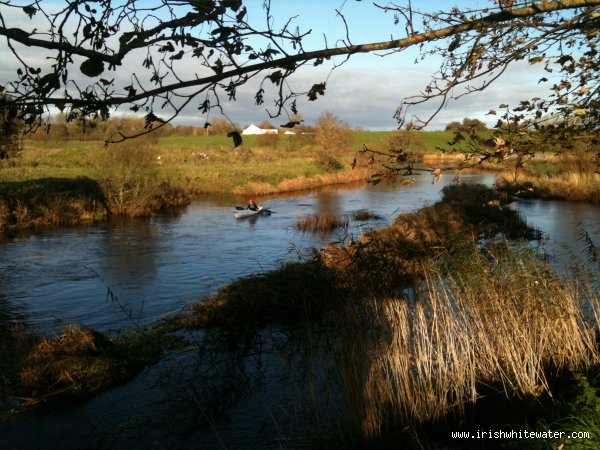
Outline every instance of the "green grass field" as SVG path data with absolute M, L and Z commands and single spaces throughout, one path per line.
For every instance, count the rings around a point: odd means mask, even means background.
M 145 146 L 155 159 L 159 169 L 160 179 L 191 192 L 229 192 L 250 182 L 276 185 L 282 181 L 298 177 L 311 177 L 327 172 L 317 163 L 318 147 L 307 145 L 291 150 L 290 136 L 281 136 L 275 148 L 257 145 L 257 136 L 244 136 L 243 146 L 233 148 L 232 138 L 222 136 L 173 136 L 156 140 L 140 138 L 116 145 L 124 151 L 131 147 Z M 100 141 L 58 141 L 50 139 L 26 141 L 24 151 L 19 159 L 0 161 L 0 180 L 5 182 L 24 181 L 45 178 L 71 178 L 84 177 L 96 179 L 107 174 L 99 169 L 99 161 L 104 151 L 104 143 Z M 386 150 L 391 131 L 356 131 L 352 144 L 345 150 L 336 152 L 335 156 L 344 168 L 348 168 L 359 150 L 365 145 L 372 149 Z M 436 148 L 451 139 L 452 132 L 419 132 L 422 142 L 412 150 L 416 153 L 437 153 Z M 208 155 L 208 159 L 202 159 L 196 156 L 200 152 Z M 359 165 L 366 157 L 358 155 Z

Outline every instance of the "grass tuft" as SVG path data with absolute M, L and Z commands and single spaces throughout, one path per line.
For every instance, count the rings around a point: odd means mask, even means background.
M 128 380 L 136 374 L 147 364 L 158 359 L 162 353 L 166 340 L 153 333 L 129 332 L 112 339 L 90 328 L 72 324 L 65 327 L 63 333 L 53 338 L 44 338 L 33 348 L 23 364 L 20 375 L 20 390 L 24 407 L 57 400 L 89 398 L 100 391 Z
M 301 218 L 296 222 L 295 227 L 297 229 L 304 232 L 311 232 L 315 233 L 322 232 L 330 232 L 337 229 L 347 229 L 349 225 L 349 216 L 337 216 L 329 214 L 323 214 L 321 215 L 308 215 Z
M 357 211 L 352 214 L 352 218 L 355 220 L 360 221 L 369 221 L 373 220 L 374 221 L 383 220 L 383 217 L 377 214 L 369 212 L 370 211 L 364 210 L 360 210 L 362 211 Z

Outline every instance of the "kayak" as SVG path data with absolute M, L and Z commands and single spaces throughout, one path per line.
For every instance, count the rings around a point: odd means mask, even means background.
M 267 215 L 268 215 L 272 212 L 270 210 L 263 207 L 259 207 L 256 211 L 246 209 L 237 211 L 234 215 L 235 219 L 240 219 L 262 214 Z

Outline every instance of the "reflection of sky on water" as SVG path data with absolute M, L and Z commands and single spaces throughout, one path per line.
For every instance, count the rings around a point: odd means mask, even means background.
M 560 201 L 546 201 L 534 199 L 523 199 L 512 204 L 513 208 L 520 212 L 530 225 L 543 231 L 547 237 L 549 246 L 553 251 L 557 260 L 566 263 L 580 259 L 586 260 L 587 256 L 585 241 L 582 233 L 587 232 L 597 246 L 600 246 L 600 207 L 583 203 Z
M 231 202 L 220 203 L 211 198 L 197 201 L 178 216 L 157 216 L 147 220 L 77 229 L 60 230 L 15 240 L 0 246 L 0 339 L 2 321 L 27 314 L 32 322 L 43 328 L 53 326 L 52 316 L 97 326 L 102 330 L 128 325 L 122 313 L 105 300 L 106 287 L 84 267 L 91 267 L 117 295 L 145 320 L 150 320 L 198 298 L 234 278 L 273 267 L 279 260 L 295 256 L 291 249 L 305 249 L 322 245 L 324 240 L 336 240 L 337 236 L 320 237 L 294 231 L 293 225 L 298 218 L 316 211 L 347 215 L 364 208 L 385 218 L 378 225 L 389 222 L 400 212 L 415 210 L 438 199 L 440 184 L 431 185 L 429 177 L 422 177 L 416 185 L 397 189 L 384 185 L 356 188 L 328 189 L 324 192 L 267 199 L 260 201 L 273 209 L 273 216 L 234 221 Z M 300 399 L 315 401 L 314 392 L 302 392 L 306 367 L 301 360 L 302 349 L 294 348 L 277 350 L 276 343 L 287 341 L 275 331 L 262 353 L 240 360 L 218 360 L 224 365 L 206 373 L 195 350 L 171 352 L 157 364 L 144 370 L 131 382 L 107 391 L 85 403 L 46 414 L 21 414 L 0 423 L 0 434 L 9 448 L 124 448 L 282 448 L 281 436 L 291 436 Z M 531 224 L 549 234 L 559 252 L 566 252 L 568 247 L 582 248 L 583 243 L 577 240 L 579 222 L 600 242 L 600 207 L 570 203 L 524 200 L 512 204 Z M 212 418 L 209 425 L 203 419 L 206 413 L 195 406 L 189 386 L 202 402 L 209 398 L 220 401 L 239 394 L 239 398 L 224 409 L 226 414 Z M 357 234 L 374 223 L 367 222 L 362 224 L 352 223 L 350 232 Z M 469 179 L 491 183 L 493 175 Z M 295 355 L 297 365 L 289 365 Z M 293 440 L 283 445 L 293 447 Z
M 158 215 L 149 219 L 49 231 L 15 239 L 0 245 L 0 295 L 4 296 L 7 307 L 25 310 L 30 322 L 43 330 L 54 329 L 63 323 L 77 322 L 106 331 L 131 326 L 130 320 L 119 306 L 106 297 L 108 285 L 124 309 L 131 312 L 131 320 L 147 323 L 183 308 L 189 303 L 208 295 L 224 284 L 238 277 L 272 269 L 280 262 L 330 242 L 358 236 L 370 228 L 390 223 L 399 213 L 418 209 L 439 199 L 441 186 L 451 183 L 451 176 L 445 176 L 441 183 L 432 184 L 429 175 L 416 177 L 416 183 L 409 186 L 380 185 L 331 187 L 318 191 L 257 200 L 274 211 L 272 215 L 240 220 L 233 219 L 233 205 L 242 201 L 226 197 L 206 197 L 195 202 L 176 215 Z M 533 225 L 540 228 L 557 242 L 557 252 L 566 252 L 565 245 L 580 254 L 584 242 L 577 240 L 577 226 L 581 222 L 592 236 L 600 236 L 598 207 L 573 203 L 524 200 L 513 204 Z M 384 220 L 363 222 L 351 221 L 348 231 L 323 235 L 298 232 L 293 226 L 300 217 L 316 213 L 349 214 L 364 209 L 381 216 Z M 463 175 L 463 181 L 492 184 L 494 175 Z

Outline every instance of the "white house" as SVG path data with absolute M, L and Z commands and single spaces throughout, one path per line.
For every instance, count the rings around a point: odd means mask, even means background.
M 242 131 L 242 135 L 251 135 L 272 134 L 278 134 L 278 130 L 276 129 L 262 129 L 258 127 L 253 124 L 251 124 L 246 128 Z

